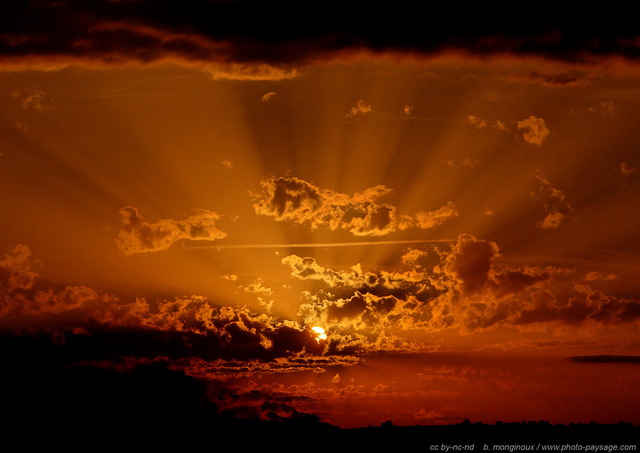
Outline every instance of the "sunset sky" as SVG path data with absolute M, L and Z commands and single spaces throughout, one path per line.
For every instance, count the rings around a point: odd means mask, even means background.
M 122 369 L 156 361 L 206 382 L 214 403 L 243 417 L 286 417 L 301 411 L 342 427 L 377 425 L 389 419 L 400 425 L 535 420 L 553 423 L 640 421 L 640 369 L 635 357 L 640 356 L 640 127 L 640 37 L 624 12 L 568 22 L 538 11 L 521 18 L 475 20 L 479 7 L 457 21 L 446 8 L 427 15 L 402 2 L 387 9 L 361 1 L 283 2 L 106 0 L 10 1 L 0 5 L 0 330 L 3 338 L 39 338 L 69 350 L 66 363 Z M 594 19 L 618 23 L 618 27 L 591 27 Z

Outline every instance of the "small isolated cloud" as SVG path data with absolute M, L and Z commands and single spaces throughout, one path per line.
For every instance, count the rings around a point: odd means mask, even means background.
M 487 127 L 487 122 L 484 120 L 473 115 L 469 115 L 468 117 L 468 121 L 473 125 L 479 129 L 483 129 L 483 128 Z
M 585 281 L 608 281 L 615 280 L 619 277 L 612 273 L 604 274 L 600 272 L 596 271 L 590 271 L 584 276 Z
M 241 287 L 245 292 L 262 295 L 272 295 L 273 292 L 271 288 L 265 286 L 264 281 L 259 277 L 257 280 L 248 285 Z
M 613 102 L 614 101 L 603 101 L 596 107 L 592 107 L 587 110 L 592 113 L 613 114 L 616 110 L 615 106 Z
M 546 127 L 544 119 L 531 116 L 530 117 L 517 123 L 518 128 L 525 130 L 523 137 L 526 142 L 531 144 L 540 145 L 548 138 L 550 132 L 548 128 Z
M 437 420 L 443 418 L 442 414 L 436 411 L 430 410 L 432 411 L 426 411 L 425 409 L 421 408 L 415 415 L 414 413 L 414 418 L 417 420 Z
M 184 220 L 162 219 L 154 223 L 146 222 L 135 207 L 127 206 L 119 210 L 122 217 L 122 225 L 117 238 L 117 244 L 121 251 L 128 255 L 138 253 L 160 251 L 165 250 L 181 239 L 215 240 L 223 238 L 227 235 L 216 227 L 216 221 L 221 217 L 217 213 L 205 210 L 200 210 L 194 215 Z
M 565 194 L 560 190 L 551 186 L 550 182 L 538 171 L 536 174 L 536 178 L 539 184 L 538 192 L 533 194 L 533 197 L 542 201 L 545 214 L 544 219 L 539 223 L 539 227 L 545 229 L 553 229 L 557 228 L 566 220 L 568 216 L 574 209 L 567 203 Z
M 544 73 L 533 71 L 528 74 L 524 77 L 518 77 L 519 79 L 523 79 L 528 82 L 537 83 L 552 87 L 581 86 L 590 85 L 589 81 L 574 73 Z
M 493 123 L 493 127 L 502 131 L 508 131 L 508 128 L 505 123 L 499 120 L 497 120 Z
M 523 130 L 523 137 L 526 142 L 531 144 L 540 145 L 547 139 L 550 134 L 550 130 L 546 127 L 544 119 L 533 116 L 517 122 L 517 129 Z M 480 129 L 487 128 L 489 124 L 486 120 L 473 115 L 468 116 L 469 123 Z M 496 120 L 491 125 L 492 128 L 505 132 L 509 132 L 511 129 L 504 121 Z
M 350 119 L 358 116 L 363 115 L 371 112 L 372 110 L 371 106 L 362 100 L 359 100 L 356 104 L 356 106 L 352 107 L 349 112 L 344 117 Z
M 447 165 L 450 167 L 454 168 L 459 167 L 463 167 L 472 169 L 476 168 L 479 164 L 480 163 L 477 159 L 466 158 L 459 161 L 449 160 L 447 161 Z
M 563 213 L 559 212 L 551 212 L 546 216 L 540 224 L 541 229 L 554 229 L 559 227 L 562 222 L 567 218 Z
M 276 97 L 277 92 L 273 91 L 272 91 L 265 94 L 261 97 L 262 102 L 267 102 L 271 100 L 275 95 Z
M 621 173 L 625 176 L 629 176 L 637 172 L 637 168 L 628 163 L 624 162 L 620 164 L 620 169 Z
M 28 126 L 21 122 L 16 121 L 13 125 L 15 129 L 22 133 L 23 134 L 27 134 L 29 130 Z
M 40 112 L 50 110 L 53 104 L 53 101 L 43 90 L 33 89 L 21 89 L 13 91 L 12 94 L 14 98 L 18 99 L 24 110 L 32 109 Z
M 233 168 L 233 166 L 234 166 L 232 161 L 228 160 L 224 159 L 226 160 L 221 161 L 220 163 L 223 167 L 228 168 Z
M 458 216 L 458 212 L 455 206 L 452 202 L 448 202 L 447 204 L 434 211 L 426 212 L 419 212 L 413 216 L 403 216 L 399 226 L 401 230 L 411 227 L 417 227 L 421 229 L 427 229 L 432 228 L 441 224 Z
M 35 280 L 39 275 L 31 269 L 38 262 L 31 257 L 31 251 L 29 247 L 22 244 L 18 244 L 13 248 L 9 254 L 5 254 L 4 259 L 0 261 L 0 267 L 9 270 L 8 283 L 8 290 L 11 292 L 15 290 L 27 290 L 31 289 Z
M 409 105 L 405 105 L 403 108 L 403 113 L 408 116 L 411 115 L 412 112 L 414 108 L 414 106 Z

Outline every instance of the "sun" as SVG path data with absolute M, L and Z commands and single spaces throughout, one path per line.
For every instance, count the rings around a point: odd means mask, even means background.
M 316 337 L 316 341 L 319 343 L 321 340 L 325 340 L 327 339 L 327 335 L 325 331 L 322 327 L 316 326 L 315 326 L 310 329 L 314 332 L 314 333 Z

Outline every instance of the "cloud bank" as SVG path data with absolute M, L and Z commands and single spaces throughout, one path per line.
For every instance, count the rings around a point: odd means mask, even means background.
M 1 8 L 0 60 L 7 66 L 38 65 L 44 69 L 58 68 L 69 64 L 102 65 L 172 62 L 201 68 L 213 77 L 247 80 L 276 80 L 298 76 L 294 66 L 366 52 L 378 54 L 391 53 L 422 56 L 436 56 L 444 53 L 474 55 L 481 57 L 512 55 L 539 57 L 565 61 L 590 63 L 599 58 L 620 58 L 637 62 L 638 46 L 636 25 L 625 12 L 585 11 L 579 12 L 597 21 L 615 23 L 617 27 L 592 27 L 588 17 L 582 20 L 557 12 L 552 17 L 544 13 L 544 8 L 505 21 L 501 11 L 488 12 L 486 7 L 467 5 L 465 16 L 474 20 L 463 20 L 456 8 L 441 5 L 432 13 L 435 18 L 425 26 L 423 13 L 413 2 L 402 2 L 391 8 L 380 5 L 368 5 L 364 9 L 360 1 L 326 1 L 307 4 L 314 12 L 312 21 L 301 6 L 285 2 L 277 2 L 169 0 L 159 4 L 150 0 L 122 1 L 97 0 L 92 2 L 21 0 L 4 3 Z M 394 24 L 392 30 L 387 27 L 371 27 L 373 23 Z M 555 83 L 570 83 L 571 79 L 560 77 Z M 289 17 L 300 17 L 296 22 Z

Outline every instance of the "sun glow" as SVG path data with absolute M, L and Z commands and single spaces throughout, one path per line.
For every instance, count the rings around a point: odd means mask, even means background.
M 314 333 L 316 337 L 316 341 L 319 342 L 327 339 L 327 335 L 325 330 L 321 327 L 317 326 L 315 326 L 311 328 L 311 329 Z

